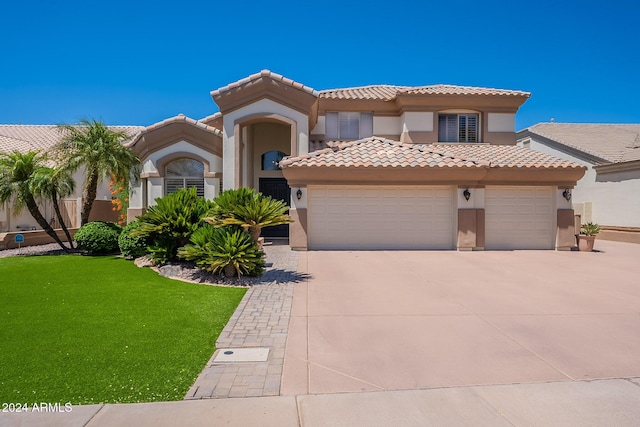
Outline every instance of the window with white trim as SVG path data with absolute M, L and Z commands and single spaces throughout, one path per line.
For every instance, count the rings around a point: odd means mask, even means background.
M 355 112 L 327 112 L 325 118 L 325 139 L 330 140 L 355 140 L 369 137 L 373 135 L 373 113 Z
M 181 158 L 168 163 L 165 167 L 165 195 L 171 194 L 181 189 L 195 187 L 197 195 L 204 198 L 204 164 L 194 159 L 185 158 Z
M 478 114 L 439 114 L 438 119 L 438 142 L 465 142 L 474 143 L 479 142 L 479 118 Z

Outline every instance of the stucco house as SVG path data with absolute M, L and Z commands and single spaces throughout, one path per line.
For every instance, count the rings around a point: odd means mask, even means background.
M 536 124 L 517 133 L 518 145 L 584 165 L 588 168 L 585 174 L 578 182 L 572 193 L 572 204 L 576 214 L 581 215 L 581 222 L 598 222 L 603 228 L 602 237 L 617 240 L 640 242 L 640 163 L 640 124 L 573 124 L 552 122 Z
M 195 186 L 202 197 L 213 198 L 223 189 L 247 186 L 289 202 L 294 223 L 272 231 L 275 235 L 288 236 L 291 247 L 298 250 L 333 249 L 568 249 L 575 244 L 573 211 L 563 192 L 574 187 L 587 169 L 581 164 L 516 146 L 515 114 L 531 94 L 520 91 L 447 85 L 434 85 L 417 87 L 381 85 L 318 91 L 267 70 L 210 92 L 220 112 L 198 120 L 179 115 L 139 130 L 127 145 L 138 153 L 144 163 L 140 182 L 131 188 L 128 216 L 133 219 L 154 203 L 155 199 L 183 187 Z

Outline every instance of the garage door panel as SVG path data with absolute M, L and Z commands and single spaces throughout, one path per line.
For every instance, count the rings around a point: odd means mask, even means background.
M 555 227 L 553 197 L 554 193 L 552 187 L 521 187 L 511 188 L 487 187 L 485 191 L 485 217 L 486 223 L 485 236 L 485 248 L 490 249 L 553 249 L 554 245 Z
M 308 221 L 309 249 L 451 249 L 453 245 L 453 191 L 451 187 L 351 186 L 319 187 L 309 186 Z

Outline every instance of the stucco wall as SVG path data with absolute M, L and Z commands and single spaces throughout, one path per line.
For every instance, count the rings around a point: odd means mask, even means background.
M 636 173 L 625 172 L 612 174 L 597 174 L 593 167 L 593 163 L 563 151 L 550 147 L 537 139 L 531 138 L 528 147 L 534 150 L 579 163 L 589 167 L 583 178 L 579 180 L 572 192 L 572 202 L 576 213 L 580 213 L 582 203 L 588 210 L 588 204 L 591 203 L 591 220 L 601 225 L 629 227 L 640 227 L 640 198 L 636 196 L 640 191 L 640 171 Z
M 237 135 L 235 135 L 236 128 L 236 124 L 241 123 L 243 118 L 262 114 L 277 114 L 295 122 L 297 129 L 297 144 L 298 154 L 305 154 L 308 152 L 309 140 L 309 120 L 307 116 L 286 106 L 268 99 L 263 99 L 228 113 L 223 117 L 223 189 L 230 189 L 235 187 L 235 172 L 236 164 L 235 147 Z

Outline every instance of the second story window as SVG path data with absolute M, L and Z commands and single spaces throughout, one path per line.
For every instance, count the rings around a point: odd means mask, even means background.
M 326 112 L 326 122 L 325 139 L 330 140 L 355 140 L 372 136 L 373 134 L 373 113 L 348 112 Z
M 274 170 L 279 170 L 278 162 L 279 162 L 287 155 L 280 151 L 270 151 L 265 153 L 261 155 L 262 170 L 267 170 L 271 171 Z
M 479 132 L 478 125 L 479 119 L 478 114 L 440 114 L 438 117 L 438 142 L 465 142 L 474 143 L 479 142 Z

